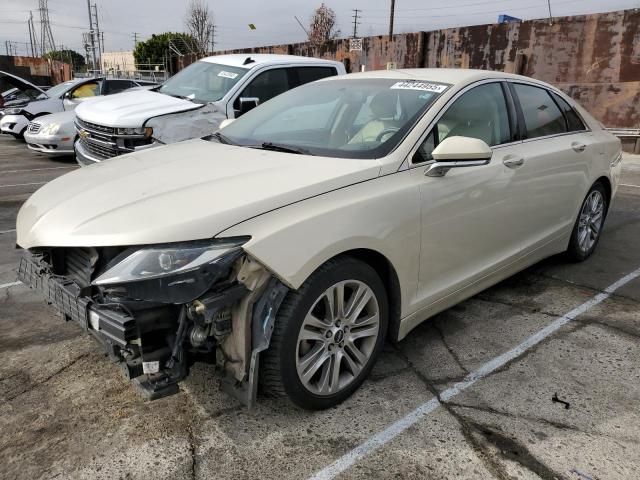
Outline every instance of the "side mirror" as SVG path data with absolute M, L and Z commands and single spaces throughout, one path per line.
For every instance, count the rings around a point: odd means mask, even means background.
M 219 128 L 220 129 L 222 129 L 229 125 L 235 121 L 235 119 L 225 119 L 220 123 Z
M 72 95 L 70 91 L 66 92 L 63 96 L 63 99 L 66 100 L 70 100 L 72 97 Z
M 489 146 L 482 140 L 469 137 L 455 136 L 445 138 L 433 151 L 432 155 L 435 161 L 425 172 L 425 176 L 442 177 L 452 168 L 470 167 L 486 165 L 490 162 L 493 152 Z
M 243 115 L 252 109 L 258 106 L 260 101 L 258 97 L 239 97 L 239 109 L 237 116 Z

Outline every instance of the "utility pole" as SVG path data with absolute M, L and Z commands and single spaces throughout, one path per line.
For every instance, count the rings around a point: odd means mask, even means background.
M 358 9 L 353 9 L 354 13 L 353 18 L 353 38 L 358 38 L 357 35 L 357 27 L 360 22 L 358 22 L 358 14 L 362 11 Z
M 309 37 L 309 33 L 307 29 L 306 29 L 302 23 L 298 18 L 297 16 L 294 16 L 295 19 L 307 36 L 307 38 Z
M 547 0 L 548 2 L 549 20 L 549 25 L 553 25 L 552 17 L 551 6 L 550 1 L 552 0 Z
M 87 0 L 87 4 L 89 17 L 89 39 L 91 46 L 92 62 L 92 66 L 93 66 L 92 70 L 96 70 L 97 63 L 96 58 L 96 52 L 94 32 L 92 11 L 91 7 L 90 0 Z
M 98 17 L 97 4 L 95 4 L 91 7 L 93 7 L 94 17 L 95 32 L 96 40 L 98 48 L 98 57 L 97 55 L 98 62 L 98 66 L 99 64 L 98 70 L 102 71 L 102 56 L 103 48 L 101 45 L 101 33 L 99 27 Z
M 34 25 L 33 22 L 33 15 L 31 10 L 28 22 L 29 36 L 30 40 L 31 52 L 31 56 L 36 58 L 37 54 L 37 42 Z
M 389 40 L 392 40 L 393 35 L 394 21 L 395 0 L 391 0 L 390 14 L 389 33 Z
M 210 40 L 211 48 L 210 52 L 212 53 L 214 52 L 215 44 L 215 37 L 216 33 L 215 32 L 216 26 L 214 25 L 212 25 L 211 29 L 211 33 Z
M 137 46 L 138 42 L 138 35 L 141 35 L 137 32 L 133 32 L 132 34 L 134 42 L 134 51 Z

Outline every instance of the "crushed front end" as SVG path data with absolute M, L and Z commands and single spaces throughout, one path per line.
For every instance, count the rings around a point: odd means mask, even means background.
M 259 353 L 268 347 L 276 312 L 287 291 L 286 287 L 257 262 L 248 257 L 241 248 L 246 237 L 138 247 L 65 247 L 35 248 L 25 252 L 19 266 L 19 279 L 25 284 L 40 291 L 48 302 L 56 307 L 67 320 L 73 320 L 102 344 L 111 358 L 122 366 L 125 373 L 148 399 L 156 399 L 178 392 L 178 382 L 187 376 L 191 365 L 196 361 L 214 363 L 221 371 L 223 388 L 248 406 L 252 406 L 256 397 Z

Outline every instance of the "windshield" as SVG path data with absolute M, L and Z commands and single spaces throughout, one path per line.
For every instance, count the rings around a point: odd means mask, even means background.
M 286 148 L 314 155 L 348 158 L 380 158 L 392 151 L 434 101 L 449 86 L 439 83 L 423 81 L 387 79 L 336 79 L 308 84 L 278 96 L 246 114 L 222 130 L 220 135 L 211 137 L 227 143 L 273 149 L 274 145 L 283 152 Z
M 191 100 L 197 103 L 206 103 L 219 100 L 248 72 L 246 68 L 223 65 L 209 62 L 199 61 L 189 66 L 165 82 L 158 91 L 165 94 Z
M 48 97 L 53 98 L 58 98 L 74 85 L 80 82 L 74 81 L 68 81 L 59 84 L 55 86 L 48 90 L 46 94 L 40 94 L 38 98 L 43 99 Z

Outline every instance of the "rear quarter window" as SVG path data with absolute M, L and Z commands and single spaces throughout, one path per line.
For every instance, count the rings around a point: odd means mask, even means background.
M 556 102 L 563 112 L 565 116 L 567 123 L 568 131 L 572 132 L 575 131 L 582 131 L 586 130 L 586 126 L 577 113 L 564 99 L 555 93 L 551 92 L 551 94 Z
M 298 76 L 299 84 L 301 85 L 325 78 L 337 75 L 337 70 L 333 67 L 297 67 L 296 69 Z

